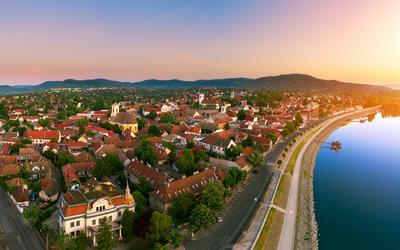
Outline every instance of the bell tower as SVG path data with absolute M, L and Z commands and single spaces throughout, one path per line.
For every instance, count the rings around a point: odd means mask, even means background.
M 112 108 L 111 117 L 115 117 L 119 112 L 119 105 L 118 103 L 114 103 L 113 105 L 112 103 Z

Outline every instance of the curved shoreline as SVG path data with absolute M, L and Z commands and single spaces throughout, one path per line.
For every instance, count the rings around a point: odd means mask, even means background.
M 358 117 L 367 115 L 378 111 L 379 107 L 374 109 L 370 109 L 354 114 L 349 115 L 331 123 L 317 134 L 315 138 L 311 141 L 307 148 L 302 160 L 299 188 L 298 202 L 296 223 L 295 242 L 294 249 L 318 249 L 318 225 L 315 216 L 313 180 L 315 161 L 321 145 L 334 131 L 346 125 L 354 119 Z

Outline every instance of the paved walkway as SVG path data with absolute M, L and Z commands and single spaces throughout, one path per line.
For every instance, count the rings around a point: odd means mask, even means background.
M 274 208 L 279 211 L 283 213 L 286 213 L 286 210 L 276 205 L 271 205 L 272 208 Z

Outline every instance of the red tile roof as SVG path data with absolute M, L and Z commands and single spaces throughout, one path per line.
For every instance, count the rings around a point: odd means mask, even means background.
M 5 164 L 0 166 L 0 176 L 16 175 L 17 174 L 20 172 L 20 166 L 17 164 Z
M 28 130 L 27 133 L 27 137 L 30 139 L 41 139 L 46 140 L 57 139 L 57 141 L 60 137 L 60 132 L 56 130 L 43 130 L 39 131 L 35 130 Z
M 126 171 L 131 175 L 135 176 L 136 178 L 143 177 L 149 181 L 153 186 L 157 187 L 163 185 L 167 180 L 167 176 L 157 171 L 153 168 L 149 167 L 138 160 L 134 160 L 126 167 Z
M 165 203 L 169 203 L 170 202 L 181 194 L 185 192 L 189 192 L 198 193 L 202 191 L 205 187 L 209 183 L 214 180 L 218 179 L 223 180 L 224 176 L 222 172 L 219 168 L 214 167 L 204 171 L 185 178 L 173 181 L 169 183 L 165 184 L 157 189 L 156 189 L 150 193 L 151 196 Z

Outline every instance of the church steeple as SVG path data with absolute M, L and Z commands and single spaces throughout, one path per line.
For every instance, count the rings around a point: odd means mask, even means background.
M 128 181 L 127 180 L 124 198 L 126 206 L 127 205 L 134 205 L 135 203 L 134 199 L 131 193 L 130 192 Z

